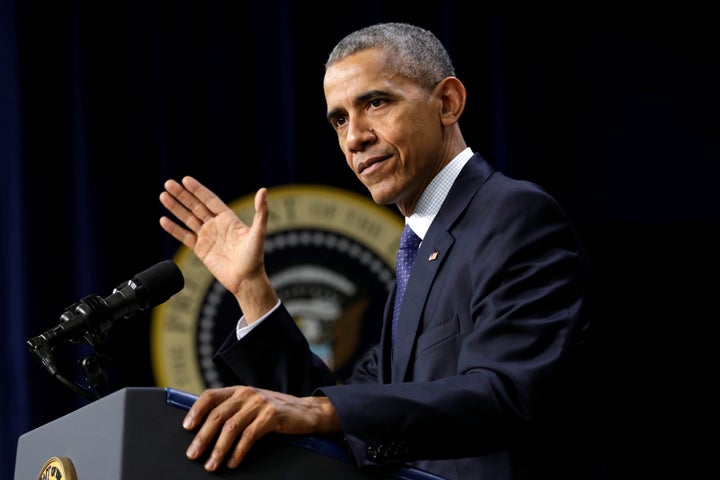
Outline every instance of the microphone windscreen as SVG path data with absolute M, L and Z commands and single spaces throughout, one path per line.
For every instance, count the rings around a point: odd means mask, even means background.
M 163 303 L 184 288 L 184 278 L 182 273 L 178 266 L 171 260 L 165 260 L 137 274 L 132 280 L 143 290 L 144 295 L 148 298 L 153 306 Z

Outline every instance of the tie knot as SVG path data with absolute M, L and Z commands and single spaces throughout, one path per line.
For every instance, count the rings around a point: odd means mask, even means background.
M 410 227 L 410 226 L 406 224 L 402 232 L 400 243 L 400 249 L 418 249 L 421 240 Z

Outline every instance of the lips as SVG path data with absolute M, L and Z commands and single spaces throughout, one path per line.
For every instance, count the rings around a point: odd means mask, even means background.
M 376 157 L 372 157 L 367 159 L 360 162 L 357 167 L 358 174 L 362 174 L 365 170 L 371 167 L 376 164 L 385 160 L 390 157 L 384 156 L 382 157 L 378 156 Z

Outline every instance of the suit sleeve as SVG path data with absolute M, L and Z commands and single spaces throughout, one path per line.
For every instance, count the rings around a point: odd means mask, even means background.
M 282 304 L 278 309 L 274 312 L 244 338 L 238 341 L 233 331 L 213 358 L 214 362 L 227 373 L 234 383 L 283 392 L 298 396 L 309 396 L 317 387 L 335 384 L 338 380 L 323 361 L 312 352 L 305 337 L 297 327 L 292 317 Z

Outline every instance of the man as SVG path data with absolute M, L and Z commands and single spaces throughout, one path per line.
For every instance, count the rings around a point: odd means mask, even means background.
M 350 454 L 359 466 L 405 463 L 449 478 L 499 479 L 522 478 L 589 478 L 593 446 L 585 441 L 591 431 L 586 388 L 591 372 L 590 265 L 575 231 L 556 201 L 534 184 L 505 177 L 467 147 L 459 126 L 467 95 L 443 46 L 432 33 L 411 25 L 387 22 L 354 32 L 341 41 L 328 57 L 324 81 L 327 114 L 348 164 L 378 204 L 395 204 L 421 242 L 397 320 L 397 338 L 391 334 L 394 293 L 388 298 L 380 343 L 343 385 L 314 355 L 271 285 L 264 269 L 263 250 L 269 211 L 264 187 L 256 193 L 252 224 L 245 225 L 223 201 L 192 177 L 166 182 L 160 201 L 184 226 L 162 216 L 161 227 L 195 252 L 221 284 L 236 297 L 243 316 L 215 359 L 233 374 L 239 385 L 204 391 L 189 411 L 183 425 L 197 432 L 186 454 L 191 460 L 206 455 L 205 469 L 213 472 L 225 461 L 230 468 L 238 466 L 254 443 L 269 431 L 291 434 L 342 434 Z

